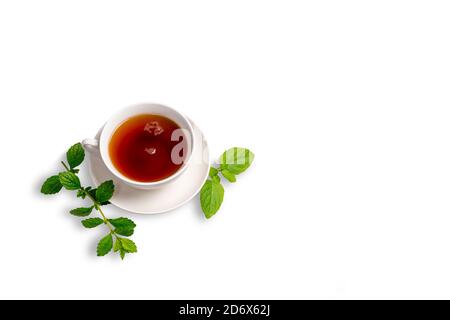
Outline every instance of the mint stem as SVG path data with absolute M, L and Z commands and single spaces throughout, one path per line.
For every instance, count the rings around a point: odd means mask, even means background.
M 68 167 L 64 162 L 65 161 L 61 161 L 62 164 L 66 170 L 67 171 L 71 172 L 71 171 Z

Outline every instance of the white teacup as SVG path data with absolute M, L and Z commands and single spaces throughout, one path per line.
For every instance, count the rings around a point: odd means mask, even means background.
M 194 140 L 194 134 L 193 129 L 188 119 L 179 112 L 172 108 L 159 104 L 145 103 L 127 107 L 114 114 L 106 123 L 101 132 L 99 139 L 86 139 L 81 142 L 87 151 L 97 151 L 111 173 L 119 180 L 133 187 L 140 189 L 150 189 L 160 187 L 174 180 L 181 175 L 188 165 L 193 152 Z M 109 154 L 109 145 L 111 137 L 122 123 L 130 118 L 142 114 L 154 114 L 163 116 L 168 118 L 175 122 L 182 129 L 187 140 L 183 149 L 185 155 L 181 167 L 172 175 L 164 179 L 152 182 L 142 182 L 133 180 L 125 176 L 117 170 L 112 161 Z

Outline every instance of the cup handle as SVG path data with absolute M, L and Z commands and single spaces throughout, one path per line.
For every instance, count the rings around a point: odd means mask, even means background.
M 99 141 L 96 139 L 85 139 L 82 141 L 82 145 L 87 151 L 92 152 L 98 153 L 99 151 Z

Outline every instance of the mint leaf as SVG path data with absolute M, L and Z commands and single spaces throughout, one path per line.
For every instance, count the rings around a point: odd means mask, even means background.
M 96 195 L 96 199 L 99 203 L 103 203 L 106 202 L 110 200 L 114 192 L 114 184 L 112 180 L 108 180 L 108 181 L 103 182 L 97 189 L 95 193 Z
M 117 228 L 114 230 L 117 234 L 128 237 L 133 235 L 134 233 L 134 228 Z
M 111 219 L 107 220 L 116 228 L 115 231 L 116 233 L 121 235 L 124 236 L 129 236 L 133 235 L 136 224 L 131 220 L 130 219 L 121 217 L 122 218 Z
M 217 175 L 215 176 L 213 176 L 211 180 L 214 182 L 219 183 L 221 182 L 221 180 L 219 176 Z
M 59 179 L 59 177 L 58 175 L 54 175 L 54 176 L 49 177 L 43 184 L 41 188 L 41 193 L 46 194 L 55 194 L 59 192 L 63 186 L 62 185 Z
M 100 218 L 90 218 L 81 221 L 82 225 L 87 228 L 94 228 L 104 223 L 104 221 Z
M 81 217 L 85 217 L 90 215 L 94 207 L 95 206 L 90 206 L 92 207 L 83 207 L 74 209 L 70 211 L 70 215 L 71 214 L 75 216 Z
M 69 148 L 66 154 L 67 160 L 71 169 L 73 169 L 78 166 L 82 163 L 85 157 L 85 152 L 81 144 L 82 143 L 78 143 Z
M 114 244 L 113 251 L 115 252 L 119 251 L 122 247 L 121 245 L 120 238 L 117 237 L 117 238 Z
M 226 170 L 231 173 L 237 175 L 243 172 L 250 166 L 254 159 L 254 155 L 249 149 L 243 148 L 234 147 L 224 152 L 220 158 L 220 166 L 222 170 Z
M 120 239 L 122 248 L 125 252 L 129 253 L 133 253 L 137 252 L 137 248 L 135 244 L 132 240 L 124 238 L 122 238 Z
M 212 167 L 210 167 L 209 175 L 212 179 L 212 177 L 217 176 L 218 172 L 218 170 L 216 168 Z
M 227 170 L 222 170 L 221 172 L 224 178 L 225 177 L 229 182 L 233 183 L 236 182 L 236 176 L 232 173 Z
M 137 248 L 134 242 L 131 240 L 125 238 L 121 238 L 117 237 L 116 241 L 114 244 L 114 252 L 120 252 L 120 256 L 122 260 L 123 260 L 127 252 L 128 253 L 133 253 L 137 252 Z
M 207 219 L 211 218 L 219 209 L 223 201 L 224 195 L 224 189 L 220 182 L 209 180 L 207 180 L 201 190 L 200 197 L 201 207 Z
M 136 226 L 136 224 L 130 219 L 122 217 L 114 219 L 110 219 L 108 220 L 114 227 L 118 228 L 122 227 L 127 228 L 135 228 Z
M 96 188 L 94 189 L 89 189 L 91 190 L 86 189 L 86 191 L 94 200 L 98 202 L 97 199 L 96 193 L 97 189 Z M 104 202 L 100 203 L 101 206 L 110 204 L 109 200 Z
M 80 180 L 79 179 L 74 173 L 70 172 L 63 172 L 59 174 L 59 179 L 61 184 L 68 190 L 76 190 L 81 188 Z
M 108 235 L 101 239 L 98 244 L 97 247 L 97 256 L 103 256 L 110 252 L 113 246 L 113 239 L 111 234 L 108 234 Z

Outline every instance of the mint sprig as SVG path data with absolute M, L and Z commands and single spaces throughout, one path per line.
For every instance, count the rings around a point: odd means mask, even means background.
M 236 182 L 236 176 L 247 170 L 250 166 L 254 159 L 254 154 L 248 149 L 235 147 L 225 151 L 220 158 L 218 167 L 211 166 L 208 179 L 203 186 L 200 192 L 200 202 L 202 210 L 206 218 L 208 219 L 215 215 L 220 208 L 224 198 L 224 190 L 219 173 L 227 180 L 232 183 Z
M 87 207 L 81 207 L 71 210 L 70 214 L 79 217 L 86 217 L 90 215 L 94 209 L 98 213 L 100 217 L 88 218 L 81 221 L 82 225 L 86 228 L 92 229 L 102 225 L 108 226 L 108 233 L 99 242 L 97 246 L 97 255 L 102 256 L 107 255 L 114 247 L 114 252 L 118 252 L 123 260 L 127 253 L 134 253 L 138 251 L 136 245 L 132 240 L 125 238 L 133 235 L 136 225 L 132 220 L 125 218 L 108 219 L 104 213 L 102 207 L 109 204 L 115 189 L 113 181 L 109 180 L 102 183 L 97 188 L 89 187 L 83 187 L 77 174 L 80 170 L 76 168 L 84 162 L 85 152 L 80 142 L 69 148 L 66 155 L 68 165 L 63 161 L 61 162 L 65 170 L 57 175 L 49 177 L 43 184 L 41 188 L 41 193 L 48 195 L 57 193 L 64 187 L 66 190 L 77 191 L 76 196 L 83 199 L 87 198 L 91 200 L 94 205 Z

